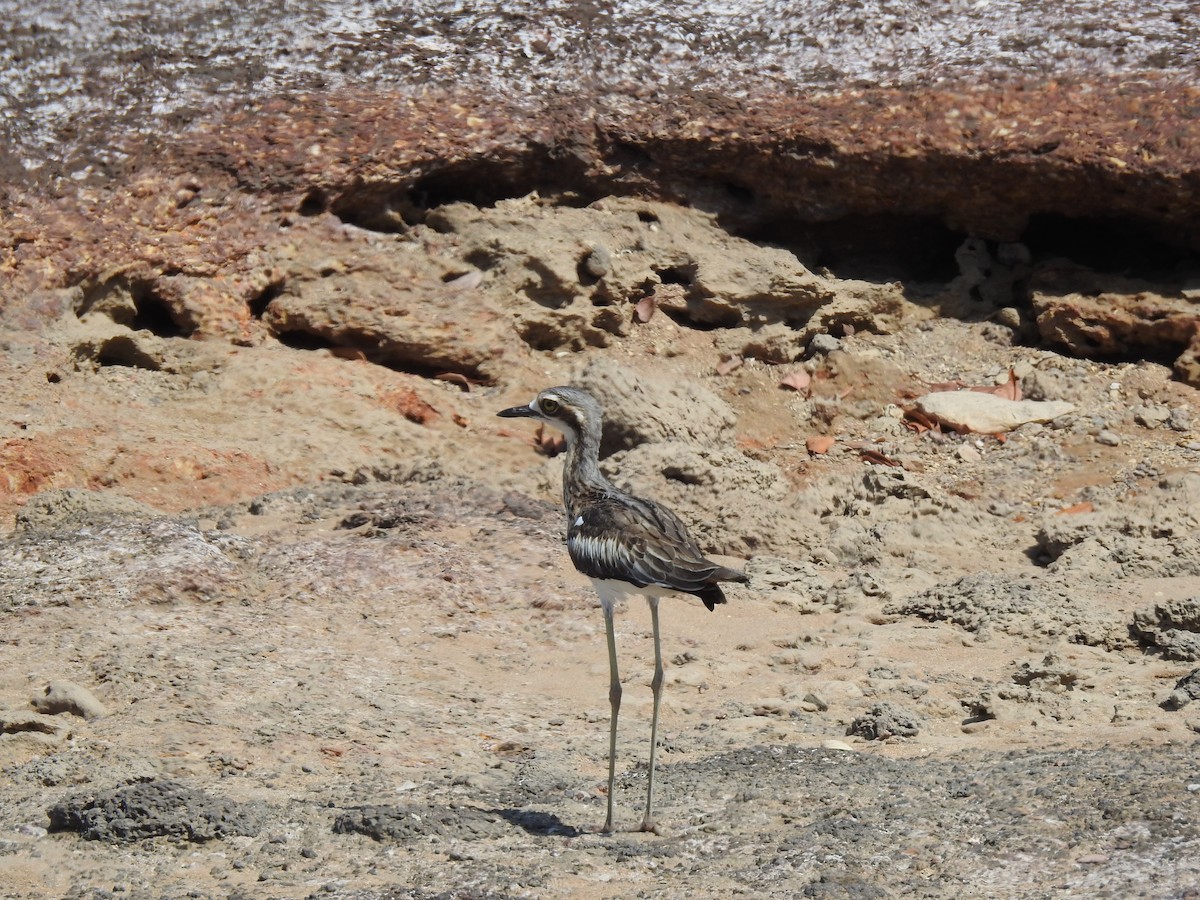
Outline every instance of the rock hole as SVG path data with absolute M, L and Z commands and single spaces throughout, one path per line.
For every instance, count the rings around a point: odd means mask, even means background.
M 413 200 L 412 192 L 403 186 L 390 183 L 356 185 L 337 197 L 330 206 L 330 211 L 345 223 L 368 230 L 386 233 L 403 233 L 412 225 L 422 222 L 425 216 L 423 205 Z
M 120 335 L 108 339 L 100 344 L 95 355 L 95 363 L 101 367 L 116 366 L 144 369 L 150 371 L 161 371 L 160 362 L 140 348 L 132 336 Z
M 75 311 L 81 319 L 94 315 L 102 315 L 132 330 L 146 330 L 160 337 L 189 337 L 195 328 L 179 318 L 165 298 L 155 290 L 150 282 L 118 277 L 84 289 Z
M 653 269 L 662 284 L 672 284 L 690 287 L 694 284 L 698 268 L 694 263 L 679 265 Z
M 275 332 L 275 337 L 283 345 L 295 350 L 312 352 L 324 350 L 339 358 L 361 360 L 399 372 L 427 379 L 452 380 L 443 378 L 448 375 L 464 378 L 471 383 L 488 385 L 494 381 L 472 366 L 432 363 L 407 357 L 394 350 L 379 349 L 377 340 L 369 335 L 345 335 L 345 340 L 335 341 L 311 331 L 297 328 Z
M 662 475 L 665 479 L 689 485 L 699 485 L 703 484 L 703 479 L 694 472 L 675 465 L 669 465 L 663 469 Z
M 535 191 L 549 204 L 585 207 L 600 196 L 589 180 L 583 162 L 571 156 L 558 156 L 543 150 L 508 159 L 468 160 L 448 165 L 411 182 L 391 182 L 361 183 L 346 188 L 328 207 L 342 220 L 366 229 L 388 232 L 403 231 L 406 227 L 424 222 L 430 209 L 462 201 L 481 207 L 491 207 L 500 201 L 523 197 Z
M 1112 217 L 1074 218 L 1061 215 L 1042 214 L 1031 217 L 1021 239 L 1035 259 L 1065 258 L 1098 272 L 1152 280 L 1182 280 L 1183 273 L 1200 265 L 1200 254 L 1176 242 L 1183 238 L 1159 226 L 1130 217 Z
M 304 351 L 335 350 L 341 346 L 319 335 L 304 330 L 278 330 L 274 333 L 280 343 L 292 349 Z
M 756 193 L 751 189 L 735 183 L 730 182 L 726 182 L 723 186 L 726 193 L 737 205 L 745 207 L 754 207 L 757 203 L 758 199 Z
M 328 197 L 321 188 L 311 188 L 302 199 L 297 208 L 297 212 L 302 216 L 309 217 L 318 215 L 326 211 L 328 207 Z
M 740 317 L 735 310 L 721 320 L 715 321 L 698 319 L 687 312 L 676 309 L 671 309 L 660 307 L 659 312 L 666 315 L 679 326 L 698 331 L 707 332 L 737 327 L 742 323 Z
M 256 319 L 261 320 L 271 302 L 284 292 L 284 281 L 280 279 L 270 282 L 260 291 L 249 299 L 248 306 L 249 312 Z
M 144 284 L 133 284 L 131 291 L 135 312 L 131 326 L 135 330 L 146 330 L 158 336 L 170 338 L 190 336 L 192 329 L 184 328 L 177 320 L 171 308 L 164 298 Z
M 966 237 L 965 233 L 948 228 L 937 217 L 898 215 L 853 215 L 826 222 L 812 223 L 790 218 L 777 218 L 759 223 L 741 234 L 749 240 L 781 247 L 795 254 L 809 270 L 827 269 L 840 278 L 882 282 L 911 282 L 947 283 L 960 274 L 954 254 Z

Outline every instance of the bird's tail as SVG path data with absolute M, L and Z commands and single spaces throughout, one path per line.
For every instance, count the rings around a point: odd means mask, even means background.
M 716 605 L 727 603 L 725 595 L 717 582 L 725 581 L 745 584 L 749 582 L 749 577 L 743 572 L 725 567 L 717 567 L 709 577 L 709 584 L 701 591 L 696 594 L 704 603 L 708 610 L 713 611 Z

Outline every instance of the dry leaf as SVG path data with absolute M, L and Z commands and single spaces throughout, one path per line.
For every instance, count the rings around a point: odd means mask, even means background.
M 720 376 L 724 376 L 729 374 L 743 365 L 744 361 L 740 356 L 735 356 L 722 361 L 715 367 L 715 372 Z
M 811 395 L 811 376 L 807 370 L 801 368 L 793 371 L 783 378 L 779 383 L 779 387 L 791 389 L 803 394 L 807 397 Z
M 473 383 L 478 384 L 482 382 L 468 378 L 466 375 L 455 372 L 444 372 L 434 375 L 436 379 L 459 385 L 464 390 L 469 392 Z
M 536 451 L 548 457 L 553 457 L 566 450 L 566 439 L 563 435 L 554 430 L 547 431 L 544 425 L 539 424 L 533 440 Z
M 415 423 L 423 425 L 427 424 L 440 414 L 438 410 L 424 400 L 412 389 L 393 392 L 382 397 L 387 406 L 394 409 L 407 419 Z
M 929 393 L 952 392 L 963 390 L 996 395 L 1009 400 L 1018 401 L 1022 399 L 1023 395 L 1014 370 L 1010 367 L 1008 380 L 1001 385 L 968 385 L 959 380 L 926 385 Z
M 973 386 L 966 389 L 977 392 L 991 394 L 1013 401 L 1018 401 L 1022 399 L 1022 392 L 1014 371 L 1010 366 L 1008 379 L 1004 384 L 985 386 Z
M 820 435 L 811 437 L 806 440 L 806 448 L 809 453 L 813 455 L 818 455 L 826 453 L 833 447 L 836 442 L 834 437 L 827 435 Z
M 895 460 L 876 450 L 865 449 L 860 452 L 860 457 L 869 462 L 895 467 L 902 465 L 899 461 Z
M 657 302 L 654 295 L 649 295 L 638 302 L 635 307 L 635 316 L 638 321 L 644 324 L 649 322 L 654 315 L 657 307 Z
M 342 346 L 330 347 L 328 352 L 336 358 L 359 361 L 367 361 L 367 357 L 362 350 L 356 347 Z
M 928 384 L 926 393 L 952 392 L 964 389 L 967 386 L 961 381 L 956 380 L 954 381 Z
M 1059 510 L 1054 514 L 1059 515 L 1067 515 L 1094 512 L 1094 505 L 1090 502 L 1084 501 Z
M 941 433 L 941 423 L 935 418 L 914 407 L 905 410 L 903 424 L 911 430 L 919 434 L 929 431 Z

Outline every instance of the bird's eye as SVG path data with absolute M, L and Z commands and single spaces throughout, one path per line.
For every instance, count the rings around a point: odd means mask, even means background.
M 541 400 L 539 405 L 542 412 L 548 415 L 554 415 L 559 410 L 560 406 L 559 402 L 555 399 L 547 397 Z

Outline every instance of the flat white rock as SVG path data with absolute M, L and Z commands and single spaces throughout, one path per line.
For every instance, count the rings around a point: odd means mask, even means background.
M 822 742 L 822 749 L 855 752 L 853 747 L 847 743 L 843 741 L 835 739 L 829 739 Z
M 935 392 L 920 396 L 915 402 L 916 408 L 956 431 L 990 434 L 1006 432 L 1031 422 L 1044 423 L 1075 410 L 1074 404 L 1064 401 L 1009 400 L 992 394 L 965 390 L 963 391 Z

